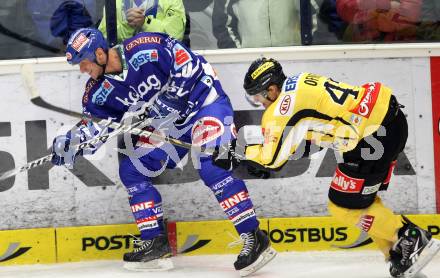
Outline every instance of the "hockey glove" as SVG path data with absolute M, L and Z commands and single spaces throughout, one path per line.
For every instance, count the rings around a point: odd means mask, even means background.
M 64 165 L 71 170 L 73 167 L 74 161 L 77 155 L 81 154 L 75 150 L 77 149 L 71 147 L 72 139 L 70 130 L 66 135 L 61 135 L 56 137 L 53 142 L 52 148 L 52 152 L 53 156 L 51 162 L 55 165 L 59 166 Z
M 89 144 L 87 148 L 78 151 L 76 147 L 74 147 L 97 136 L 105 131 L 102 127 L 96 124 L 92 124 L 82 119 L 73 129 L 69 131 L 64 135 L 57 136 L 53 141 L 52 150 L 53 156 L 51 162 L 55 165 L 64 165 L 69 169 L 73 168 L 73 166 L 76 156 L 80 155 L 84 155 L 91 154 L 95 153 L 98 149 L 105 142 L 101 141 L 93 145 Z
M 160 95 L 154 102 L 152 106 L 147 109 L 146 114 L 146 118 L 153 119 L 152 126 L 156 129 L 160 129 L 161 127 L 165 127 L 171 124 L 177 123 L 182 121 L 184 116 L 182 111 L 186 110 L 187 103 L 180 100 L 173 99 L 170 95 L 165 92 Z
M 250 165 L 248 165 L 247 170 L 250 175 L 255 177 L 258 178 L 262 179 L 266 179 L 270 178 L 270 171 L 262 169 L 260 169 L 254 166 Z
M 222 145 L 216 148 L 213 154 L 212 153 L 212 158 L 213 164 L 217 166 L 226 170 L 231 171 L 237 168 L 239 165 L 243 157 L 242 157 L 236 152 L 237 142 L 236 144 L 237 139 L 233 139 L 226 145 Z

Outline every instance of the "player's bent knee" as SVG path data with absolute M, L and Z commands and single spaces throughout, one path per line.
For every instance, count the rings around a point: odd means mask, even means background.
M 202 180 L 208 187 L 212 187 L 215 184 L 219 182 L 227 177 L 231 176 L 230 172 L 218 167 L 213 164 L 211 158 L 209 157 L 200 158 L 201 167 L 198 171 L 198 172 Z
M 129 195 L 129 196 L 142 195 L 150 193 L 155 193 L 159 194 L 159 193 L 155 187 L 149 182 L 140 182 L 142 183 L 138 183 L 126 186 L 127 191 Z
M 143 157 L 141 163 L 140 167 L 135 165 L 129 157 L 126 157 L 120 161 L 119 170 L 119 175 L 122 182 L 126 187 L 130 186 L 133 184 L 141 183 L 145 181 L 151 181 L 147 174 L 161 168 L 162 166 L 160 161 L 152 159 L 148 157 Z
M 355 210 L 342 207 L 337 205 L 330 200 L 328 204 L 328 208 L 330 215 L 342 222 L 348 224 L 356 225 L 362 213 L 362 210 Z
M 351 209 L 363 209 L 372 205 L 379 190 L 388 172 L 378 173 L 380 174 L 372 173 L 365 174 L 363 173 L 357 173 L 344 164 L 339 164 L 331 182 L 329 193 L 329 200 L 340 207 Z

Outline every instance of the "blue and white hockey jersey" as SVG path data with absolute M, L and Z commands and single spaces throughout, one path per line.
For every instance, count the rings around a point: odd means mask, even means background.
M 180 135 L 164 134 L 197 146 L 225 144 L 235 137 L 235 128 L 233 122 L 233 109 L 212 68 L 203 57 L 197 55 L 169 36 L 159 33 L 140 33 L 116 47 L 122 63 L 123 72 L 118 75 L 107 74 L 99 80 L 90 79 L 87 83 L 83 99 L 84 115 L 105 119 L 109 118 L 120 123 L 126 112 L 133 112 L 132 107 L 140 108 L 138 104 L 144 102 L 144 106 L 156 108 L 149 110 L 149 118 L 153 110 L 158 116 L 178 115 L 175 127 L 179 126 Z M 155 145 L 141 156 L 134 159 L 128 156 L 121 161 L 119 170 L 121 181 L 125 185 L 130 196 L 129 201 L 143 239 L 150 239 L 163 232 L 161 196 L 152 184 L 150 177 L 160 173 L 164 167 L 174 168 L 178 162 L 189 151 L 182 148 L 171 149 L 166 146 L 160 148 Z M 258 227 L 258 222 L 244 182 L 231 176 L 231 172 L 215 166 L 208 154 L 201 154 L 195 165 L 202 180 L 215 194 L 225 213 L 235 226 L 239 234 L 248 232 Z M 87 137 L 86 131 L 96 136 L 100 129 L 92 129 L 89 121 L 88 125 L 80 127 L 82 140 Z M 156 203 L 154 210 L 149 208 L 138 211 L 138 205 L 147 202 Z M 144 171 L 139 170 L 137 162 L 141 162 Z M 87 153 L 95 151 L 98 145 Z M 143 151 L 150 147 L 136 149 Z M 228 200 L 235 200 L 231 204 Z
M 127 110 L 141 101 L 151 104 L 160 94 L 162 102 L 156 100 L 165 111 L 179 113 L 182 119 L 186 119 L 195 113 L 200 107 L 224 94 L 223 90 L 210 90 L 216 80 L 214 71 L 204 58 L 195 54 L 184 46 L 178 41 L 162 33 L 140 33 L 115 47 L 120 56 L 124 72 L 118 75 L 107 74 L 99 80 L 90 79 L 87 83 L 83 98 L 83 110 L 86 116 L 91 115 L 98 118 L 106 119 L 110 117 L 115 121 L 120 121 Z

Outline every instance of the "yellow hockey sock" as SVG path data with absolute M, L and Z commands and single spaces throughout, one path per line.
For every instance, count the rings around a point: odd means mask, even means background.
M 397 232 L 403 225 L 401 215 L 396 215 L 388 208 L 384 206 L 379 197 L 376 197 L 374 203 L 369 207 L 365 209 L 349 209 L 338 206 L 330 201 L 328 207 L 331 215 L 343 223 L 349 225 L 353 225 L 358 227 L 369 234 L 376 243 L 381 251 L 388 257 L 388 252 L 394 242 L 397 241 Z

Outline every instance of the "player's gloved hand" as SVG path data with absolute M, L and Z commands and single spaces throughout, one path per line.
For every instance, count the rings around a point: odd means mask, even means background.
M 213 164 L 217 166 L 226 170 L 231 171 L 237 168 L 242 160 L 242 156 L 241 156 L 236 152 L 237 140 L 233 139 L 226 145 L 222 145 L 216 148 L 213 154 L 212 153 L 212 158 Z
M 176 100 L 174 99 L 165 92 L 159 96 L 154 102 L 146 111 L 146 118 L 152 119 L 153 121 L 151 125 L 156 129 L 158 129 L 169 124 L 173 124 L 183 120 L 183 116 L 181 111 L 187 110 L 186 109 L 185 105 L 187 105 L 185 102 Z
M 76 156 L 80 154 L 76 149 L 72 147 L 72 138 L 70 130 L 66 135 L 62 135 L 58 136 L 53 140 L 52 151 L 53 156 L 51 160 L 52 164 L 59 166 L 63 165 L 72 170 Z
M 254 166 L 250 165 L 248 165 L 247 168 L 248 173 L 252 176 L 262 179 L 266 179 L 270 178 L 270 171 L 262 169 L 260 169 Z

